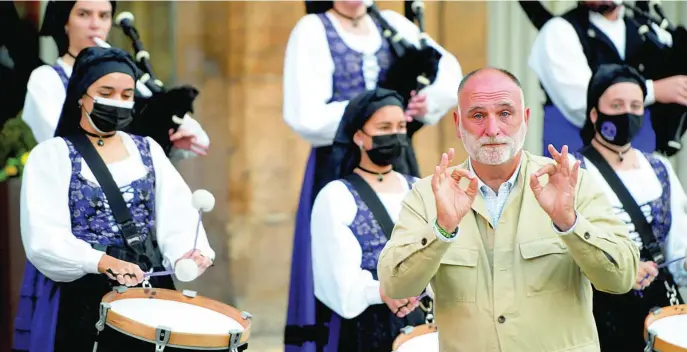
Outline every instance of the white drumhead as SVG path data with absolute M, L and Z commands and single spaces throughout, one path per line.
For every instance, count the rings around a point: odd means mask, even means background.
M 172 332 L 178 332 L 196 334 L 228 334 L 230 330 L 245 330 L 238 322 L 227 316 L 206 308 L 180 302 L 159 299 L 139 298 L 118 300 L 111 302 L 111 310 L 130 319 L 152 327 L 164 326 L 170 328 Z
M 670 316 L 654 321 L 648 328 L 649 331 L 655 332 L 658 337 L 667 342 L 680 347 L 687 348 L 687 315 L 678 315 Z
M 438 332 L 434 332 L 415 337 L 407 341 L 397 348 L 397 352 L 439 352 L 439 347 Z

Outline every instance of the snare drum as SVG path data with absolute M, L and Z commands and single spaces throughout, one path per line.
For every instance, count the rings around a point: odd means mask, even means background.
M 400 334 L 394 341 L 392 345 L 393 352 L 439 352 L 438 328 L 436 324 L 425 324 L 417 326 L 408 326 L 402 329 Z
M 96 325 L 98 334 L 95 351 L 101 352 L 120 351 L 135 352 L 142 351 L 158 352 L 185 351 L 241 351 L 246 349 L 251 329 L 251 315 L 217 301 L 197 295 L 194 291 L 179 292 L 174 290 L 150 288 L 130 288 L 118 287 L 103 297 L 100 306 L 100 318 Z
M 647 344 L 651 349 L 647 348 L 646 351 L 675 352 L 687 352 L 687 305 L 678 305 L 659 308 L 651 312 L 645 320 L 644 337 Z

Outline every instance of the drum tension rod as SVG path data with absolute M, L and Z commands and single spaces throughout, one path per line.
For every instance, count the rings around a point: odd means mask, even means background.
M 163 352 L 166 346 L 170 339 L 171 333 L 171 329 L 167 327 L 163 326 L 159 326 L 156 328 L 155 341 L 156 346 L 155 351 L 158 352 Z
M 239 351 L 239 347 L 241 347 L 241 341 L 242 333 L 244 333 L 240 330 L 231 329 L 228 333 L 229 333 L 229 344 L 228 348 L 230 352 L 237 352 Z
M 101 302 L 100 304 L 99 315 L 99 319 L 95 325 L 98 332 L 102 332 L 104 329 L 108 312 L 110 310 L 111 306 L 108 302 Z
M 656 333 L 653 331 L 649 329 L 647 332 L 648 338 L 647 343 L 645 347 L 644 352 L 654 352 L 654 348 Z

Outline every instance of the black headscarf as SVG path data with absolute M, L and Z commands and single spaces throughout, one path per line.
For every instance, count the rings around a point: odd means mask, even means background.
M 68 136 L 78 132 L 81 118 L 81 109 L 78 102 L 85 94 L 90 86 L 102 77 L 108 74 L 116 72 L 127 74 L 137 80 L 137 70 L 134 62 L 129 53 L 118 48 L 87 47 L 80 52 L 75 61 L 72 74 L 69 80 L 65 100 L 59 121 L 56 129 L 55 136 Z
M 359 146 L 354 142 L 353 137 L 356 132 L 361 129 L 376 111 L 386 106 L 397 106 L 403 109 L 404 105 L 403 98 L 395 91 L 378 87 L 360 94 L 350 100 L 344 112 L 333 142 L 332 151 L 327 171 L 329 174 L 326 181 L 331 181 L 336 180 L 351 174 L 360 162 L 361 155 Z
M 69 45 L 69 40 L 64 28 L 68 21 L 71 11 L 77 1 L 50 0 L 47 4 L 42 26 L 40 31 L 40 35 L 45 36 L 52 36 L 58 48 L 59 57 L 67 53 Z M 112 8 L 113 17 L 116 9 L 116 1 L 110 1 Z
M 611 86 L 618 83 L 625 82 L 633 83 L 639 85 L 642 90 L 644 99 L 646 98 L 647 90 L 644 77 L 639 74 L 635 69 L 628 65 L 608 64 L 604 64 L 599 67 L 590 80 L 587 92 L 587 97 L 586 120 L 584 125 L 580 132 L 581 137 L 585 146 L 590 144 L 596 132 L 590 116 L 591 108 L 598 108 L 598 103 L 600 98 L 607 89 Z

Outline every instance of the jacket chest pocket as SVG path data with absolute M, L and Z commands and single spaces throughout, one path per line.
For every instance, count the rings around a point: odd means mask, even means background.
M 567 248 L 560 239 L 554 237 L 541 239 L 525 243 L 519 245 L 521 255 L 524 260 L 522 273 L 524 277 L 526 291 L 528 296 L 532 296 L 566 290 L 570 287 L 576 265 Z
M 479 252 L 475 249 L 463 248 L 449 248 L 442 258 L 439 269 L 435 277 L 435 283 L 431 284 L 438 297 L 442 296 L 441 300 L 446 300 L 452 302 L 474 302 L 476 297 L 477 288 Z

